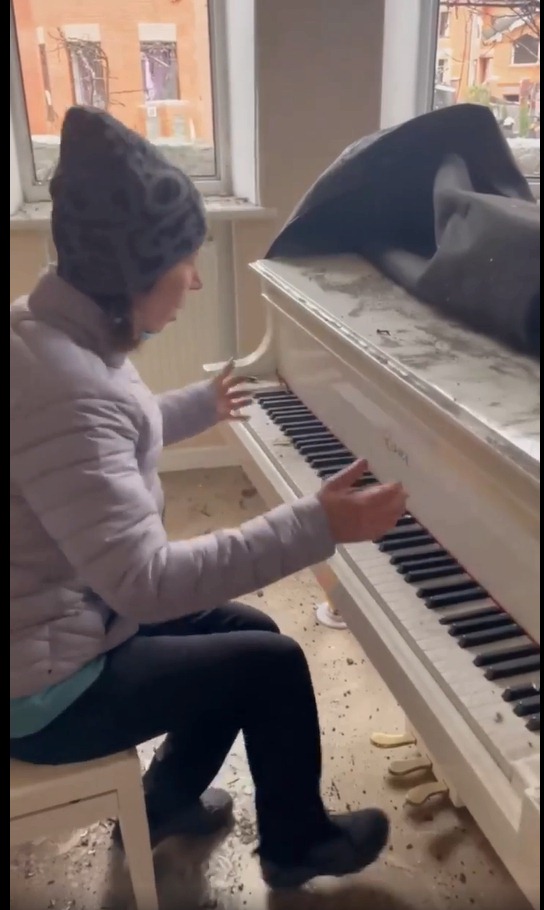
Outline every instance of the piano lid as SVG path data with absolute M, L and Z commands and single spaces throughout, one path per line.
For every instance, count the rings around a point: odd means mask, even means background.
M 332 256 L 256 262 L 252 268 L 273 285 L 351 341 L 367 355 L 377 360 L 479 437 L 537 480 L 540 476 L 540 364 L 513 352 L 498 343 L 437 315 L 436 311 L 415 299 L 383 276 L 369 263 L 357 256 Z

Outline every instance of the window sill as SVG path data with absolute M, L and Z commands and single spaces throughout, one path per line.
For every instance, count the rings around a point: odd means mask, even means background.
M 245 199 L 228 196 L 206 196 L 204 200 L 206 210 L 210 221 L 230 221 L 255 220 L 262 221 L 269 220 L 275 217 L 275 210 L 251 203 Z M 26 203 L 10 217 L 10 231 L 45 231 L 49 229 L 51 210 L 51 202 L 42 202 L 38 203 Z

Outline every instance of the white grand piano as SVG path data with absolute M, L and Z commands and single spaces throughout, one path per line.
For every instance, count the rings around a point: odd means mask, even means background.
M 409 494 L 409 514 L 380 542 L 340 547 L 327 568 L 334 582 L 327 594 L 405 712 L 409 736 L 391 738 L 392 745 L 413 740 L 456 805 L 465 805 L 533 906 L 540 908 L 540 570 L 539 537 L 540 420 L 539 365 L 443 319 L 396 287 L 357 256 L 255 263 L 267 309 L 267 334 L 254 354 L 237 363 L 238 371 L 255 377 L 255 399 L 248 424 L 233 424 L 225 430 L 245 469 L 269 506 L 316 491 L 323 479 L 357 456 L 367 458 L 372 471 L 363 482 L 401 480 Z

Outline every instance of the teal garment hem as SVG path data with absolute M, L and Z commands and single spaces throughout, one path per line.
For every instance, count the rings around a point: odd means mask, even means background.
M 105 656 L 100 656 L 83 667 L 73 675 L 38 694 L 10 700 L 10 739 L 16 739 L 28 736 L 38 732 L 43 729 L 60 715 L 84 693 L 96 680 L 102 672 L 105 662 Z

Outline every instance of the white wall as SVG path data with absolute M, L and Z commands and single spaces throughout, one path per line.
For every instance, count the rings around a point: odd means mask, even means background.
M 263 328 L 263 314 L 257 281 L 247 268 L 247 263 L 263 255 L 274 234 L 287 218 L 299 199 L 317 177 L 346 146 L 363 135 L 379 128 L 382 60 L 383 0 L 273 0 L 257 0 L 255 7 L 258 168 L 260 202 L 277 210 L 277 218 L 260 225 L 241 223 L 234 226 L 234 243 L 238 314 L 237 327 L 239 353 L 247 353 L 255 347 Z

